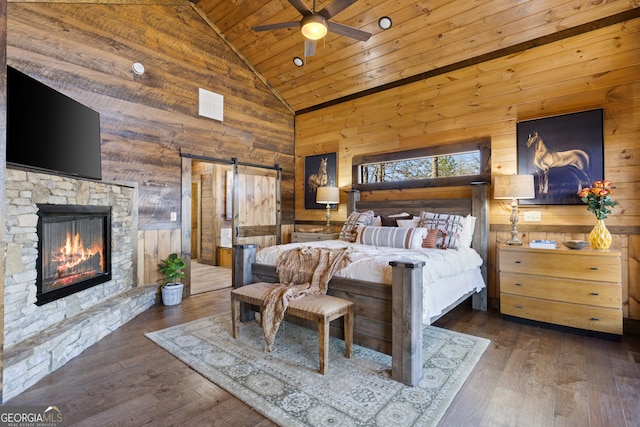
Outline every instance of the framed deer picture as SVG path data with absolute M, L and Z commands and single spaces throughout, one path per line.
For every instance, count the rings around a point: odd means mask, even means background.
M 318 187 L 327 186 L 337 186 L 337 179 L 336 175 L 337 165 L 337 157 L 336 153 L 325 154 L 305 157 L 305 166 L 304 170 L 305 174 L 305 188 L 304 192 L 305 202 L 305 209 L 326 209 L 326 205 L 316 203 L 316 195 Z
M 596 109 L 587 111 L 517 122 L 517 142 L 518 174 L 534 174 L 535 190 L 536 199 L 520 200 L 519 204 L 565 205 L 582 203 L 577 194 L 583 187 L 590 187 L 594 180 L 604 180 L 604 166 L 603 109 Z

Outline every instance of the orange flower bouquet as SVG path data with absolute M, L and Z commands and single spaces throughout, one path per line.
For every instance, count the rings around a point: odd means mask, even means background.
M 613 190 L 614 188 L 609 180 L 604 180 L 600 181 L 594 181 L 592 188 L 583 188 L 578 194 L 582 201 L 587 204 L 587 209 L 591 212 L 595 214 L 598 220 L 603 220 L 607 218 L 607 215 L 611 213 L 610 207 L 616 206 L 617 202 L 612 200 Z

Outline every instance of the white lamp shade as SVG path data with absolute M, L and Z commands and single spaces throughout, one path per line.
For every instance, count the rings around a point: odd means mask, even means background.
M 339 188 L 337 187 L 318 187 L 317 189 L 316 202 L 323 204 L 335 204 L 339 203 L 340 199 Z
M 531 199 L 535 198 L 534 177 L 533 175 L 501 175 L 495 177 L 494 188 L 494 199 Z
M 303 18 L 301 22 L 301 32 L 304 37 L 310 40 L 318 40 L 322 38 L 327 34 L 328 30 L 326 20 L 325 18 L 319 15 L 308 15 Z

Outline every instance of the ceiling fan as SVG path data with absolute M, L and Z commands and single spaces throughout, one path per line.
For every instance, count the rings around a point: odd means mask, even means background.
M 288 0 L 291 5 L 302 15 L 302 19 L 299 21 L 286 22 L 252 27 L 255 32 L 286 28 L 300 27 L 302 35 L 305 37 L 305 56 L 308 57 L 315 55 L 316 45 L 316 41 L 324 37 L 328 31 L 362 41 L 366 41 L 371 37 L 370 33 L 342 24 L 330 21 L 331 18 L 357 1 L 355 0 L 335 0 L 330 4 L 320 11 L 316 13 L 316 0 L 313 1 L 313 9 L 309 9 L 302 0 Z

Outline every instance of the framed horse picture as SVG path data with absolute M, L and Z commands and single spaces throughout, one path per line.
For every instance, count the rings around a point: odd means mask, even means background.
M 535 199 L 520 200 L 520 204 L 564 205 L 583 204 L 577 194 L 583 187 L 590 187 L 594 180 L 604 180 L 604 164 L 603 109 L 596 109 L 587 111 L 517 122 L 517 144 L 518 174 L 534 174 L 535 192 Z
M 318 187 L 327 186 L 337 186 L 337 179 L 336 175 L 337 165 L 337 157 L 336 153 L 325 154 L 305 157 L 305 163 L 304 167 L 305 177 L 305 188 L 304 192 L 305 202 L 305 209 L 326 209 L 326 204 L 320 204 L 316 203 L 316 195 Z

